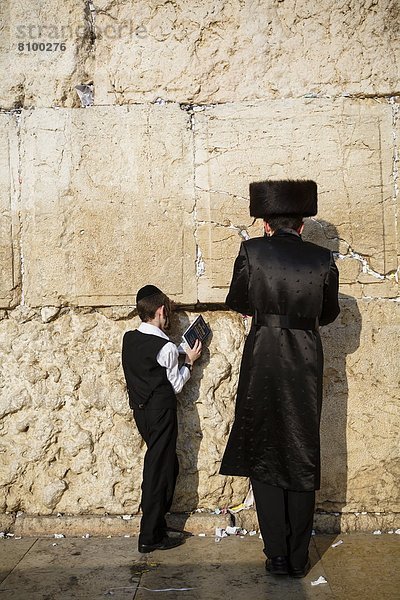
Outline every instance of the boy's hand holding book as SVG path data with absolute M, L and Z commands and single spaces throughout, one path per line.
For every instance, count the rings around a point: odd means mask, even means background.
M 194 344 L 193 348 L 188 347 L 186 351 L 185 365 L 186 364 L 191 365 L 200 357 L 202 349 L 202 345 L 201 340 L 197 339 Z

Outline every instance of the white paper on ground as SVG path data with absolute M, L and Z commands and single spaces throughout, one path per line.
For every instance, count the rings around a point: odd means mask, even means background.
M 240 529 L 240 527 L 228 526 L 227 526 L 225 530 L 228 535 L 236 535 L 236 534 Z
M 218 527 L 215 530 L 215 536 L 219 538 L 227 537 L 228 535 L 225 530 L 224 528 Z
M 316 585 L 324 584 L 328 583 L 326 579 L 322 576 L 320 576 L 317 580 L 313 581 L 311 581 L 311 586 L 318 586 Z

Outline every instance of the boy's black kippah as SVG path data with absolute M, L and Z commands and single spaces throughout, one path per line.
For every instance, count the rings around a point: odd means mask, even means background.
M 156 294 L 163 294 L 163 293 L 160 289 L 153 285 L 147 285 L 143 287 L 137 292 L 136 300 L 136 304 L 143 299 L 147 297 L 152 296 Z

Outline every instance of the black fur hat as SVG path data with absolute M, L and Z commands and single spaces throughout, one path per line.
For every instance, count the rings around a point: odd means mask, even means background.
M 308 180 L 268 180 L 266 181 L 254 182 L 250 183 L 249 189 L 250 193 L 250 216 L 257 218 L 263 218 L 267 216 L 287 215 L 312 216 L 317 214 L 317 185 L 314 181 Z

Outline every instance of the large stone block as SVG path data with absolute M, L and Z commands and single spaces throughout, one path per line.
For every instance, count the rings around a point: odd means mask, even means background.
M 14 117 L 6 114 L 0 114 L 0 308 L 13 306 L 18 299 L 19 267 L 17 205 L 18 185 L 17 128 Z
M 248 213 L 248 186 L 250 181 L 269 178 L 309 178 L 317 181 L 319 188 L 319 205 L 318 220 L 310 221 L 304 237 L 356 259 L 364 259 L 370 268 L 383 275 L 397 268 L 395 218 L 395 202 L 392 172 L 393 154 L 392 107 L 387 103 L 380 104 L 343 99 L 331 100 L 282 100 L 254 105 L 237 104 L 214 107 L 195 113 L 195 153 L 196 213 L 198 221 L 197 238 L 203 262 L 199 285 L 199 299 L 203 301 L 223 301 L 232 271 L 232 265 L 244 235 L 260 235 L 262 231 L 261 221 L 253 225 Z
M 174 3 L 163 1 L 154 5 L 144 0 L 96 0 L 95 32 L 96 33 L 94 78 L 97 102 L 101 104 L 153 101 L 157 96 L 173 101 L 195 103 L 220 103 L 284 97 L 298 97 L 307 94 L 335 95 L 342 94 L 377 94 L 398 91 L 398 76 L 396 35 L 399 27 L 399 15 L 395 0 L 384 0 L 374 5 L 352 1 L 346 5 L 302 0 L 296 3 L 271 0 L 215 2 L 210 0 L 201 3 L 185 0 Z
M 177 301 L 189 303 L 196 301 L 195 248 L 193 217 L 193 161 L 190 147 L 191 132 L 188 126 L 188 115 L 176 106 L 148 106 L 79 109 L 37 110 L 23 115 L 21 128 L 22 198 L 22 246 L 25 258 L 25 301 L 32 306 L 57 305 L 68 303 L 93 306 L 134 304 L 136 289 L 149 282 L 158 285 Z
M 0 108 L 42 106 L 79 106 L 79 99 L 74 87 L 87 80 L 86 63 L 90 54 L 90 16 L 89 3 L 78 0 L 69 0 L 68 3 L 49 0 L 17 0 L 2 0 L 0 8 L 1 27 L 0 46 L 0 63 L 2 75 L 2 84 L 0 88 Z

